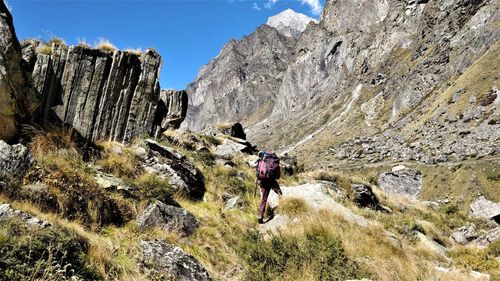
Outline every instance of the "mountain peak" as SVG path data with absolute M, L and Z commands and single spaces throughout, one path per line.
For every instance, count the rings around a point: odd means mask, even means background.
M 271 17 L 270 16 L 266 24 L 275 28 L 282 34 L 286 36 L 298 37 L 305 29 L 311 20 L 316 23 L 319 22 L 315 19 L 300 13 L 298 13 L 291 9 L 287 9 L 274 16 Z

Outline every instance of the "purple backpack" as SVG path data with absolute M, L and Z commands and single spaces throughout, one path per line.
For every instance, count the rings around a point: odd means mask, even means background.
M 257 167 L 257 178 L 260 180 L 279 179 L 281 174 L 280 169 L 280 160 L 274 152 L 266 151 L 262 155 L 258 162 Z

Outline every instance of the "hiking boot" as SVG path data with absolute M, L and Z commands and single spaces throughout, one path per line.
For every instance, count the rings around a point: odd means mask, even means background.
M 263 218 L 259 218 L 258 221 L 259 224 L 264 224 Z

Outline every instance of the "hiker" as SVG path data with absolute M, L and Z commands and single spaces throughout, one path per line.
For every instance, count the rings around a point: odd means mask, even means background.
M 259 224 L 263 224 L 265 220 L 263 220 L 268 198 L 271 189 L 279 195 L 283 195 L 277 181 L 281 175 L 279 160 L 276 154 L 270 151 L 259 151 L 258 155 L 259 159 L 257 162 L 256 171 L 256 181 L 259 185 L 262 199 L 258 210 L 259 218 L 258 220 Z M 270 220 L 274 217 L 274 213 L 272 213 L 268 220 Z

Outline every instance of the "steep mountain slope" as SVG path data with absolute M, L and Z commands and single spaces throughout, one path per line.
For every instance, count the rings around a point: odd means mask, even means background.
M 412 159 L 424 162 L 436 162 L 462 158 L 470 154 L 496 154 L 499 141 L 498 107 L 496 102 L 498 77 L 497 43 L 500 36 L 498 25 L 499 5 L 497 1 L 468 1 L 464 0 L 444 1 L 342 1 L 327 1 L 319 24 L 310 23 L 294 45 L 293 57 L 283 73 L 278 74 L 282 78 L 277 91 L 265 94 L 275 97 L 275 106 L 258 120 L 242 115 L 234 121 L 241 121 L 249 129 L 248 138 L 252 141 L 278 150 L 303 156 L 307 164 L 317 163 L 316 158 L 336 161 L 340 158 L 356 159 L 366 153 L 378 155 L 371 160 L 398 159 Z M 215 120 L 204 120 L 204 103 L 211 103 L 211 98 L 204 98 L 198 92 L 198 117 L 188 128 L 201 129 Z M 445 147 L 435 139 L 438 134 L 442 138 L 457 130 L 467 131 L 465 140 L 452 143 Z M 246 97 L 231 99 L 231 108 L 219 107 L 217 120 L 232 120 L 235 116 L 225 113 L 236 107 L 241 107 Z M 341 147 L 344 142 L 349 146 L 351 142 L 365 148 L 343 153 Z M 417 155 L 408 155 L 401 147 L 412 149 L 418 146 Z M 215 91 L 205 91 L 206 96 L 224 98 Z M 200 84 L 211 84 L 209 76 L 196 80 Z M 481 77 L 481 83 L 463 81 L 474 77 Z M 454 104 L 450 99 L 454 92 L 461 99 Z M 481 148 L 481 152 L 467 153 L 472 146 Z M 489 49 L 488 58 L 478 61 Z M 237 90 L 243 92 L 247 85 L 240 85 Z M 216 62 L 219 68 L 224 68 L 223 62 Z M 374 141 L 363 139 L 368 136 L 373 136 Z M 461 100 L 471 98 L 470 104 Z M 466 83 L 470 87 L 455 86 Z M 456 121 L 445 123 L 446 118 Z M 446 155 L 440 155 L 447 148 Z M 369 145 L 373 142 L 381 145 Z M 492 102 L 481 102 L 485 99 Z

